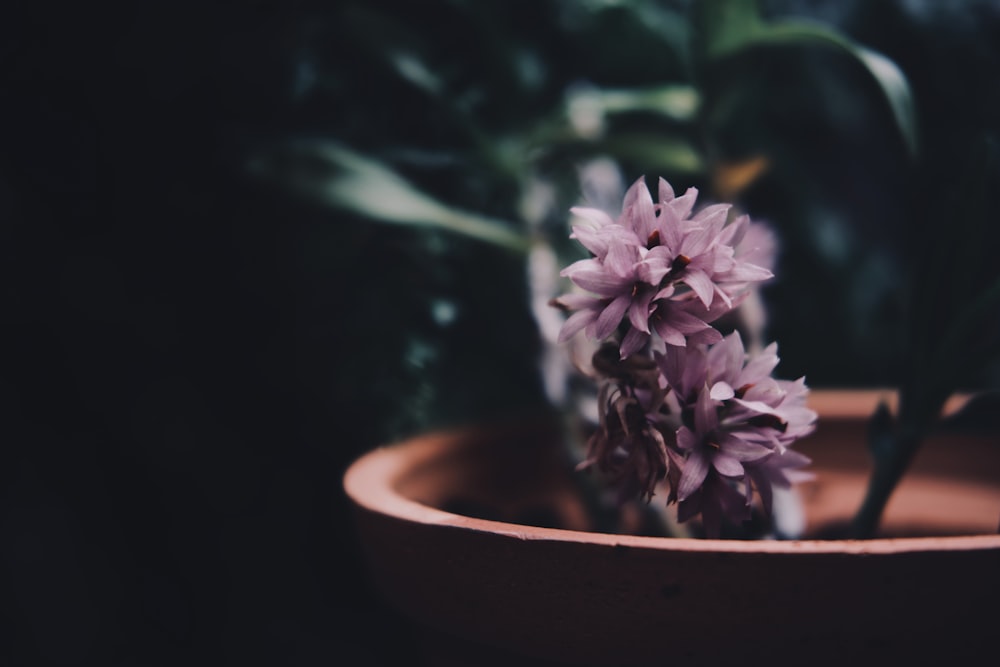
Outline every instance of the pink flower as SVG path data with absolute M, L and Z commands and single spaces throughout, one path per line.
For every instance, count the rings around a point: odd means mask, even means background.
M 709 348 L 702 346 L 668 349 L 668 353 L 656 356 L 657 365 L 671 390 L 665 401 L 671 412 L 683 416 L 674 440 L 683 460 L 679 463 L 683 471 L 670 496 L 680 502 L 679 517 L 682 521 L 701 512 L 707 533 L 718 534 L 720 520 L 725 517 L 736 523 L 748 517 L 753 487 L 758 491 L 766 512 L 770 512 L 773 486 L 784 488 L 807 477 L 800 469 L 810 462 L 808 458 L 787 448 L 794 440 L 812 431 L 817 414 L 806 406 L 807 389 L 803 379 L 793 382 L 775 380 L 771 375 L 779 360 L 774 343 L 754 357 L 748 358 L 738 333 L 733 333 Z
M 648 268 L 642 263 L 646 250 L 634 242 L 633 236 L 617 226 L 597 235 L 591 246 L 601 251 L 594 258 L 581 260 L 564 269 L 560 274 L 569 277 L 577 286 L 597 296 L 583 299 L 562 297 L 559 304 L 580 311 L 566 321 L 558 340 L 564 341 L 581 329 L 586 328 L 590 337 L 599 340 L 607 339 L 617 328 L 626 314 L 633 325 L 648 331 L 649 305 L 657 290 L 648 281 Z
M 749 517 L 750 494 L 744 466 L 768 457 L 773 453 L 772 449 L 726 428 L 719 419 L 719 402 L 712 398 L 709 388 L 704 386 L 694 407 L 693 427 L 681 426 L 677 433 L 677 447 L 686 455 L 676 494 L 683 510 L 692 511 L 684 506 L 693 500 L 703 514 L 706 533 L 718 535 L 718 525 L 712 525 L 705 514 L 705 506 L 710 505 L 724 515 L 737 522 Z M 744 493 L 736 492 L 743 501 L 740 505 L 732 503 L 734 487 L 729 481 L 742 483 L 745 489 Z
M 675 197 L 672 187 L 662 178 L 659 182 L 659 203 L 655 204 L 642 177 L 626 191 L 621 215 L 616 221 L 603 211 L 587 208 L 572 209 L 586 224 L 574 226 L 572 236 L 594 255 L 569 266 L 561 273 L 588 295 L 567 295 L 557 300 L 558 305 L 577 312 L 566 321 L 559 335 L 562 342 L 583 329 L 589 337 L 603 341 L 623 327 L 620 346 L 622 359 L 646 346 L 654 335 L 661 341 L 676 346 L 684 346 L 689 341 L 711 343 L 719 339 L 710 323 L 734 307 L 741 289 L 772 276 L 770 270 L 752 263 L 736 253 L 736 245 L 744 238 L 749 222 L 745 215 L 727 227 L 729 204 L 711 205 L 692 215 L 698 192 L 692 187 L 681 197 Z
M 739 332 L 724 337 L 711 324 L 740 304 L 754 284 L 771 277 L 775 245 L 765 226 L 752 225 L 746 215 L 728 223 L 730 205 L 716 204 L 693 213 L 698 193 L 693 187 L 677 198 L 668 182 L 660 178 L 656 204 L 642 178 L 628 189 L 617 221 L 598 209 L 574 208 L 581 221 L 571 233 L 593 256 L 573 263 L 562 272 L 580 291 L 560 297 L 554 303 L 573 313 L 560 328 L 560 342 L 580 332 L 605 343 L 594 356 L 592 366 L 599 377 L 598 423 L 581 468 L 596 467 L 610 476 L 623 501 L 638 496 L 648 501 L 659 487 L 667 487 L 667 503 L 678 502 L 678 519 L 684 521 L 700 513 L 707 535 L 719 536 L 723 519 L 739 522 L 749 518 L 754 488 L 769 513 L 774 487 L 786 487 L 806 475 L 801 470 L 810 460 L 788 448 L 795 439 L 811 432 L 817 415 L 805 405 L 808 391 L 802 378 L 792 383 L 771 377 L 778 364 L 776 343 L 749 358 Z

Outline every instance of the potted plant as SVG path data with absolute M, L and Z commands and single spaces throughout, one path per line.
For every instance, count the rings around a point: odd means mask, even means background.
M 379 442 L 432 433 L 362 457 L 344 479 L 376 580 L 387 597 L 426 628 L 430 652 L 458 664 L 525 661 L 604 664 L 716 661 L 747 656 L 797 663 L 803 649 L 812 663 L 856 657 L 939 658 L 978 652 L 997 616 L 987 603 L 996 596 L 996 427 L 971 436 L 961 425 L 989 423 L 989 404 L 960 390 L 987 390 L 995 380 L 997 277 L 988 253 L 995 235 L 989 195 L 998 179 L 989 123 L 968 110 L 990 101 L 990 87 L 950 85 L 961 68 L 928 63 L 882 36 L 906 68 L 822 23 L 783 19 L 781 3 L 770 3 L 767 18 L 748 0 L 712 0 L 681 8 L 645 3 L 537 3 L 537 14 L 499 4 L 453 2 L 395 17 L 361 3 L 338 14 L 349 63 L 328 80 L 313 60 L 318 89 L 348 90 L 352 104 L 336 104 L 334 138 L 298 138 L 253 163 L 258 173 L 335 212 L 336 229 L 323 239 L 339 249 L 338 309 L 373 327 L 344 327 L 343 399 L 374 395 L 348 423 L 393 431 Z M 771 267 L 760 230 L 673 195 L 608 194 L 621 174 L 661 174 L 773 222 L 783 253 Z M 548 405 L 529 412 L 507 398 L 531 394 L 519 371 L 537 359 L 524 323 L 538 326 Z M 784 374 L 821 379 L 818 392 L 767 378 L 777 352 L 767 349 L 760 313 L 766 300 L 771 329 L 780 332 Z M 475 396 L 515 414 L 480 427 L 437 432 L 430 407 L 446 414 L 448 424 L 484 422 L 468 405 Z M 950 56 L 965 36 L 925 16 L 920 43 Z M 592 228 L 576 233 L 584 247 L 565 244 L 566 210 L 583 196 Z M 400 26 L 464 25 L 438 42 Z M 559 343 L 563 320 L 553 298 L 585 329 Z M 679 218 L 680 230 L 650 228 L 649 211 Z M 742 419 L 741 445 L 711 437 Z M 855 32 L 870 36 L 880 7 L 856 19 Z M 374 109 L 393 109 L 393 122 L 367 123 Z M 587 294 L 565 297 L 565 281 L 576 277 Z M 749 285 L 765 275 L 775 270 L 762 299 Z M 553 274 L 582 259 L 557 287 Z M 699 253 L 661 250 L 687 241 Z M 451 293 L 434 280 L 451 269 Z M 898 19 L 893 36 L 914 28 Z M 956 167 L 982 149 L 967 171 Z M 362 275 L 365 289 L 344 290 Z
M 565 295 L 554 304 L 574 311 L 562 327 L 563 342 L 582 331 L 599 340 L 587 370 L 596 381 L 598 418 L 582 455 L 573 452 L 580 440 L 551 421 L 501 424 L 427 436 L 371 453 L 354 464 L 345 479 L 376 579 L 391 601 L 432 630 L 428 655 L 467 664 L 502 664 L 491 660 L 534 660 L 541 664 L 712 664 L 741 657 L 793 664 L 822 645 L 821 664 L 850 658 L 922 660 L 973 656 L 990 645 L 997 614 L 992 603 L 1000 592 L 1000 462 L 995 435 L 921 438 L 928 455 L 898 494 L 879 535 L 866 533 L 873 502 L 889 495 L 878 462 L 870 483 L 863 443 L 870 438 L 877 461 L 913 457 L 904 417 L 893 430 L 887 392 L 821 392 L 810 401 L 804 381 L 775 381 L 776 347 L 748 355 L 737 330 L 724 336 L 712 325 L 734 309 L 753 283 L 770 277 L 768 269 L 751 261 L 760 251 L 745 215 L 727 223 L 728 205 L 714 205 L 694 211 L 695 190 L 678 198 L 664 179 L 655 204 L 642 178 L 630 188 L 617 221 L 597 209 L 576 209 L 575 237 L 593 254 L 562 271 L 588 293 Z M 579 476 L 594 467 L 614 489 L 616 503 L 607 503 Z M 649 510 L 651 498 L 660 506 L 677 503 L 676 517 Z M 801 498 L 788 490 L 801 481 Z M 805 474 L 811 456 L 819 463 Z

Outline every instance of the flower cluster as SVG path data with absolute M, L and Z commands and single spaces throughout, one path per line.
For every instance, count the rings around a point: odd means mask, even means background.
M 679 198 L 664 179 L 659 180 L 659 202 L 655 204 L 643 178 L 627 191 L 618 220 L 597 209 L 576 208 L 572 211 L 586 223 L 574 227 L 571 234 L 593 255 L 569 266 L 561 272 L 585 293 L 564 294 L 554 304 L 574 313 L 564 323 L 559 337 L 563 342 L 580 331 L 603 344 L 594 356 L 593 367 L 599 379 L 599 424 L 588 444 L 588 454 L 581 467 L 595 466 L 611 476 L 622 499 L 639 496 L 649 501 L 660 484 L 668 486 L 667 503 L 677 501 L 680 522 L 700 514 L 707 534 L 718 535 L 723 517 L 736 522 L 749 518 L 754 488 L 770 514 L 773 487 L 786 487 L 804 477 L 809 458 L 788 448 L 793 441 L 811 431 L 817 415 L 805 405 L 808 391 L 803 380 L 781 381 L 770 376 L 778 363 L 776 343 L 750 357 L 737 331 L 725 337 L 711 324 L 738 306 L 754 285 L 771 277 L 770 270 L 750 261 L 760 255 L 755 246 L 744 243 L 750 223 L 746 215 L 729 222 L 730 205 L 710 205 L 694 213 L 698 191 L 692 188 Z

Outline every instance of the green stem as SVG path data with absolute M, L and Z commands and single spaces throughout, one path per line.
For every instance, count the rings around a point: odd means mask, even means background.
M 886 506 L 894 490 L 913 459 L 923 438 L 915 431 L 899 432 L 892 437 L 884 451 L 876 455 L 874 471 L 870 480 L 865 498 L 850 527 L 850 536 L 855 539 L 869 539 L 875 536 Z

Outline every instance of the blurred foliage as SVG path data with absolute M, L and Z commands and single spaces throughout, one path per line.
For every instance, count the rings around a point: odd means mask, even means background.
M 918 254 L 922 239 L 948 235 L 950 210 L 939 203 L 962 198 L 959 166 L 1000 124 L 996 6 L 990 3 L 673 1 L 550 0 L 530 3 L 490 3 L 445 0 L 421 3 L 341 2 L 301 21 L 292 91 L 299 125 L 259 146 L 251 165 L 254 174 L 328 211 L 334 231 L 316 229 L 316 261 L 347 281 L 364 276 L 339 314 L 352 317 L 346 348 L 378 350 L 384 376 L 371 377 L 366 355 L 351 356 L 342 370 L 365 392 L 381 386 L 405 390 L 378 399 L 410 406 L 399 428 L 410 431 L 441 418 L 458 419 L 540 401 L 531 370 L 537 354 L 522 263 L 507 250 L 543 238 L 570 260 L 566 211 L 586 195 L 580 181 L 581 169 L 592 160 L 609 158 L 626 178 L 665 176 L 678 188 L 697 186 L 708 199 L 726 197 L 776 229 L 782 246 L 776 279 L 763 293 L 770 315 L 769 338 L 780 340 L 783 376 L 807 375 L 812 386 L 898 384 L 912 362 L 907 336 L 909 311 L 930 308 L 906 276 L 927 266 Z M 996 382 L 997 365 L 983 363 L 953 381 L 961 387 Z M 987 245 L 997 236 L 996 225 L 979 225 L 974 232 Z M 450 316 L 435 319 L 443 304 Z M 938 261 L 960 263 L 959 254 Z

